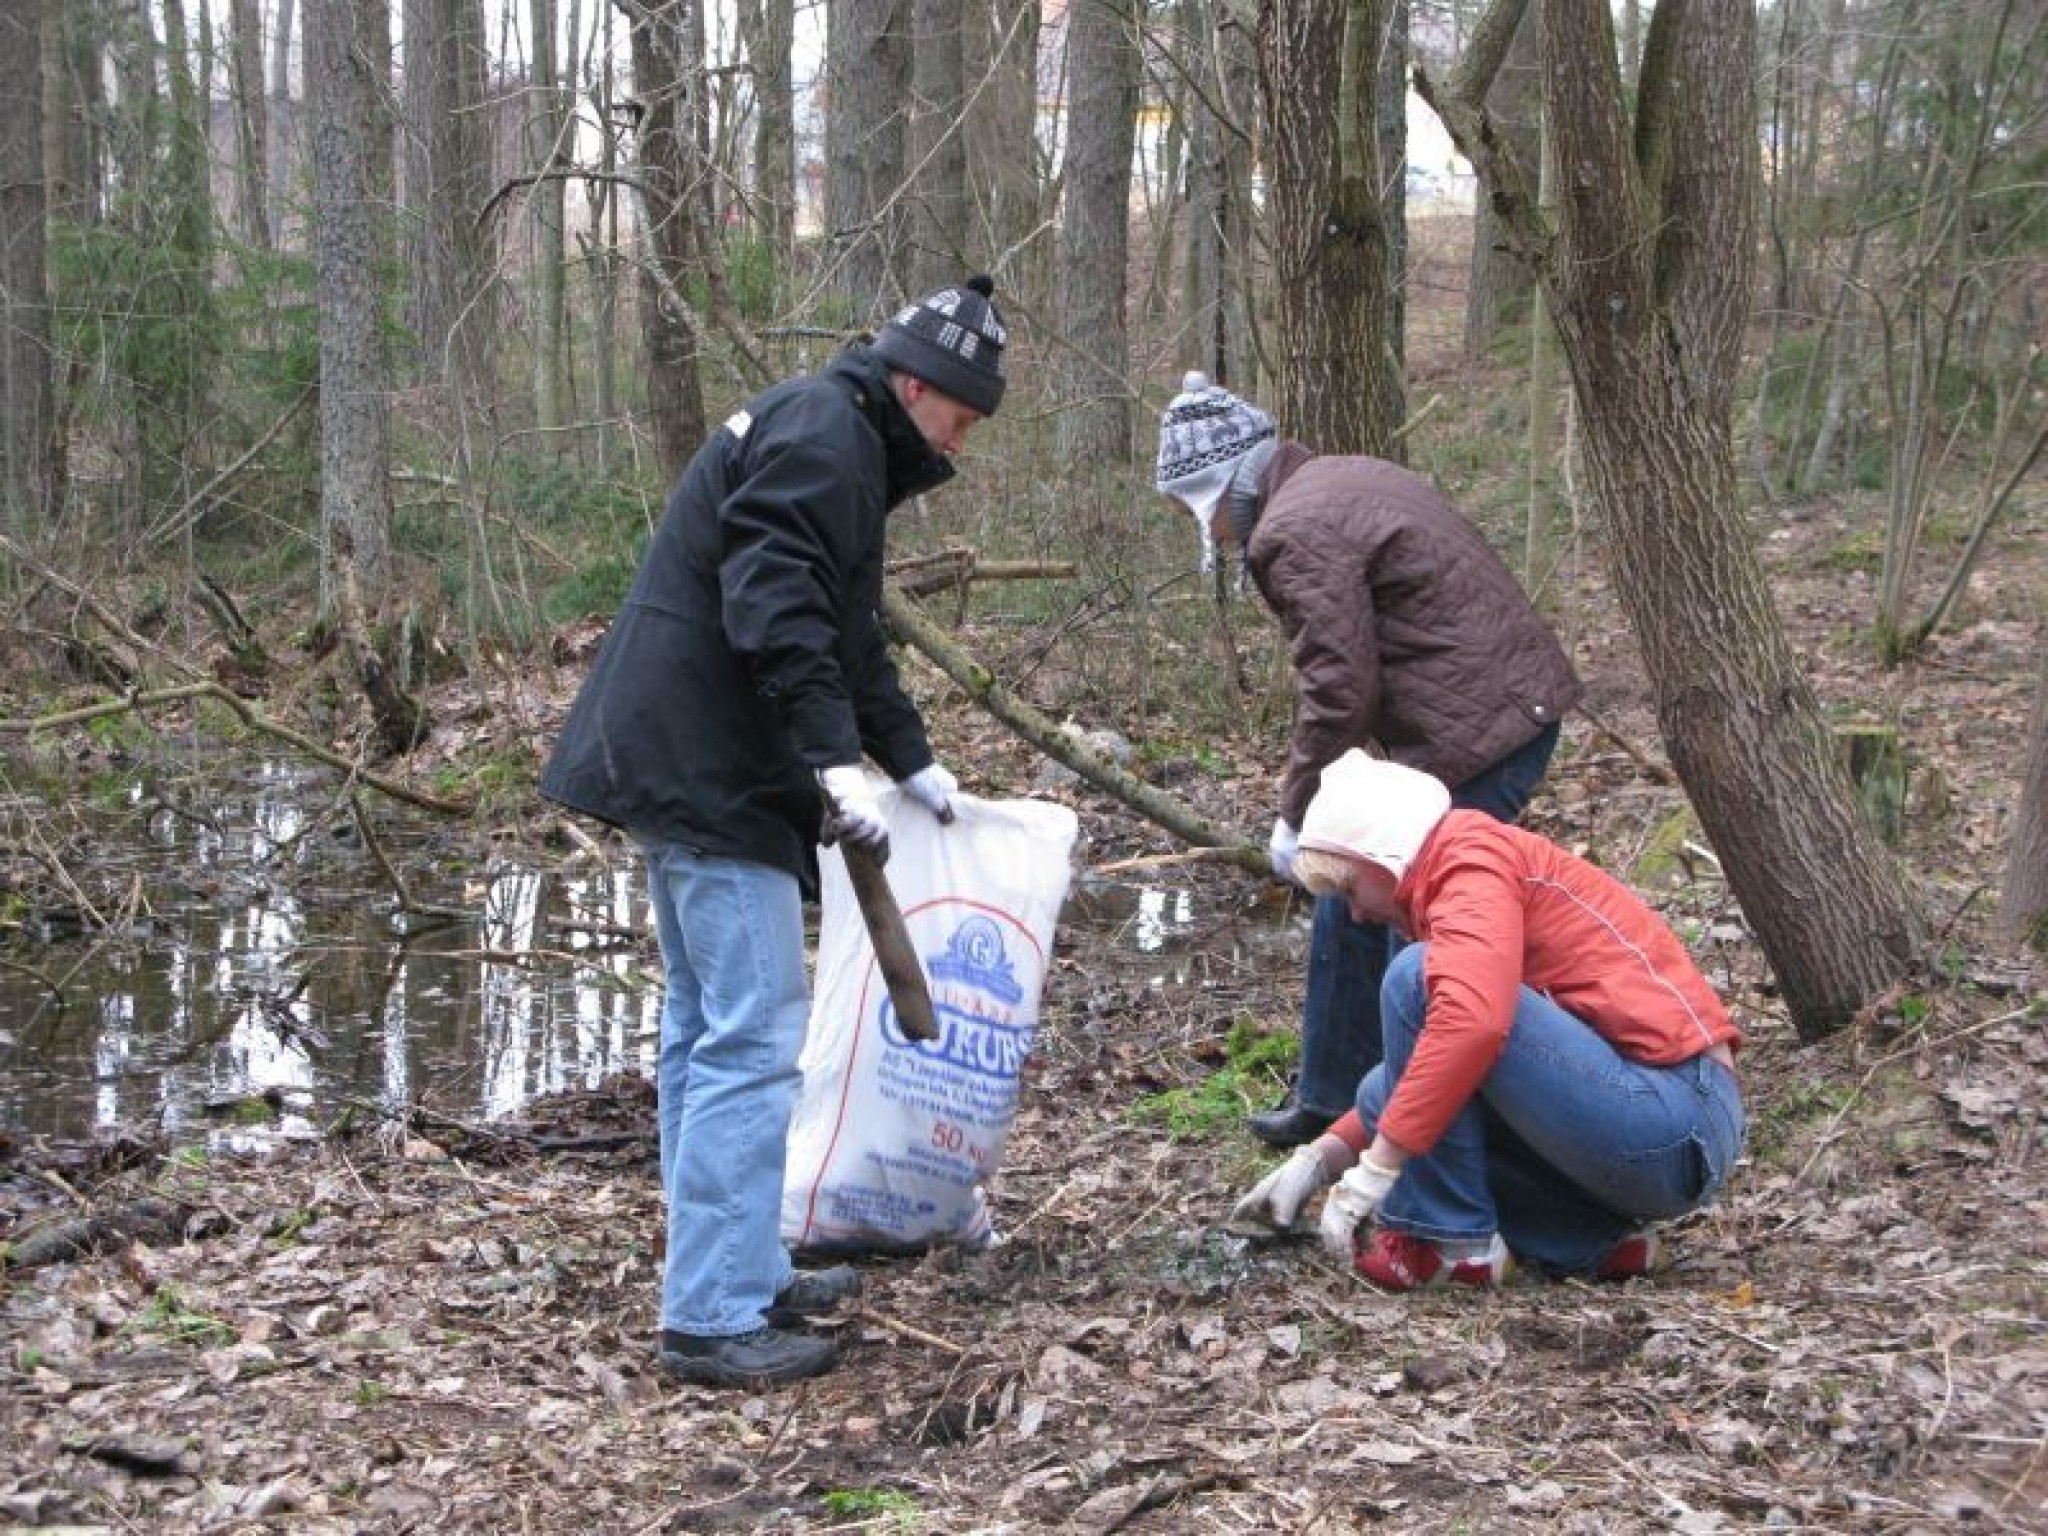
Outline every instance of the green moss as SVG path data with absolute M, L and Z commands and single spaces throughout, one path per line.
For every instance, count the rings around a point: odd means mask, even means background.
M 825 1511 L 835 1520 L 858 1522 L 867 1527 L 894 1532 L 908 1532 L 920 1529 L 924 1523 L 922 1513 L 913 1497 L 898 1490 L 871 1488 L 830 1490 L 824 1496 Z
M 1206 1139 L 1235 1125 L 1245 1114 L 1270 1102 L 1284 1088 L 1298 1060 L 1299 1042 L 1293 1030 L 1272 1030 L 1254 1018 L 1243 1017 L 1234 1022 L 1225 1041 L 1225 1064 L 1197 1081 L 1137 1100 L 1129 1112 L 1138 1123 L 1163 1126 L 1174 1140 Z

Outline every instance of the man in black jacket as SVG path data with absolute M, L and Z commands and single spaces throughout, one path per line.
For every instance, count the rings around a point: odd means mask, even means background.
M 1005 331 L 984 276 L 909 304 L 870 343 L 850 346 L 819 374 L 790 380 L 759 395 L 717 428 L 686 469 L 542 776 L 544 796 L 628 830 L 645 855 L 666 980 L 657 1081 L 667 1245 L 661 1301 L 661 1364 L 687 1381 L 753 1387 L 812 1376 L 831 1367 L 835 1345 L 797 1324 L 859 1291 L 856 1270 L 795 1271 L 778 1235 L 786 1140 L 808 1003 L 801 900 L 816 884 L 815 845 L 824 831 L 886 854 L 886 826 L 862 762 L 865 754 L 943 821 L 958 785 L 934 758 L 920 715 L 900 687 L 878 619 L 887 513 L 904 499 L 942 485 L 969 430 L 1000 404 Z

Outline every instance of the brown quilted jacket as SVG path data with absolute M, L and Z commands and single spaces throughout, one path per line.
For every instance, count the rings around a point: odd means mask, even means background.
M 1263 479 L 1263 509 L 1246 547 L 1246 565 L 1289 639 L 1298 689 L 1293 741 L 1280 799 L 1281 816 L 1298 828 L 1325 765 L 1350 748 L 1376 742 L 1388 757 L 1458 785 L 1526 743 L 1579 699 L 1581 685 L 1555 635 L 1480 533 L 1424 479 L 1397 464 L 1368 457 L 1319 456 L 1290 440 L 1277 449 Z

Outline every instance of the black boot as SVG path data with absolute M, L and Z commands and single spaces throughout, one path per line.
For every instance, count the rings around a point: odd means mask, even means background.
M 1291 1090 L 1287 1097 L 1275 1108 L 1250 1115 L 1246 1125 L 1257 1139 L 1275 1148 L 1286 1149 L 1306 1144 L 1324 1133 L 1339 1116 L 1303 1107 Z
M 857 1269 L 842 1264 L 816 1270 L 797 1271 L 789 1284 L 777 1293 L 765 1314 L 766 1321 L 773 1327 L 789 1327 L 805 1319 L 831 1311 L 841 1303 L 858 1298 L 862 1290 L 862 1277 Z
M 815 1376 L 829 1370 L 837 1359 L 837 1346 L 832 1338 L 763 1326 L 749 1332 L 728 1336 L 699 1336 L 663 1329 L 659 1359 L 661 1368 L 685 1381 L 706 1385 L 764 1388 Z

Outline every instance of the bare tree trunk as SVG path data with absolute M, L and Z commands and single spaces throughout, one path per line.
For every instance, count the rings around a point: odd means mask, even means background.
M 857 324 L 879 324 L 906 294 L 901 267 L 905 133 L 904 104 L 909 95 L 910 51 L 909 7 L 905 0 L 831 0 L 827 59 L 826 186 L 826 289 L 843 299 L 849 318 Z
M 1523 578 L 1533 603 L 1548 613 L 1558 609 L 1558 534 L 1561 440 L 1557 430 L 1559 375 L 1556 335 L 1549 307 L 1541 293 L 1533 293 L 1530 306 L 1527 454 L 1528 493 L 1526 505 Z M 1539 128 L 1538 164 L 1538 205 L 1545 220 L 1554 218 L 1556 168 L 1546 129 Z M 1525 17 L 1523 32 L 1535 33 L 1541 26 Z
M 274 237 L 280 236 L 292 195 L 292 178 L 302 143 L 291 91 L 295 0 L 277 0 L 271 36 L 268 75 L 269 112 L 268 222 Z
M 2044 632 L 2038 651 L 2040 658 L 2039 680 L 2026 747 L 2023 778 L 2015 816 L 2001 903 L 2001 917 L 2009 929 L 2038 951 L 2048 954 L 2048 632 Z
M 969 247 L 980 252 L 1002 288 L 1024 295 L 1027 305 L 1042 298 L 1050 262 L 1042 254 L 1051 244 L 1038 238 L 1046 177 L 1036 130 L 1038 48 L 1041 25 L 1037 0 L 988 0 L 964 9 L 967 30 L 963 40 L 963 76 L 980 94 L 966 124 L 967 185 L 978 219 Z
M 43 529 L 52 510 L 54 402 L 45 260 L 46 204 L 44 163 L 41 0 L 0 0 L 0 530 L 22 533 Z
M 779 282 L 787 283 L 795 252 L 795 130 L 792 61 L 794 42 L 794 0 L 740 0 L 738 22 L 752 77 L 755 106 L 753 156 L 754 228 L 765 245 Z
M 1489 197 L 1476 198 L 1463 339 L 1464 356 L 1475 362 L 1486 360 L 1503 333 L 1529 319 L 1534 285 L 1528 266 L 1511 254 Z M 1538 48 L 1539 8 L 1526 5 L 1486 99 L 1486 110 L 1503 153 L 1514 162 L 1527 185 L 1537 186 L 1540 178 L 1541 64 Z
M 378 226 L 384 210 L 376 195 L 379 158 L 389 167 L 388 118 L 378 104 L 380 70 L 374 50 L 384 45 L 351 0 L 306 0 L 309 135 L 314 181 L 315 254 L 319 303 L 323 519 L 334 611 L 372 712 L 378 740 L 387 752 L 404 752 L 414 745 L 424 727 L 424 713 L 404 692 L 382 654 L 376 637 L 394 596 L 387 407 L 388 368 L 382 334 L 377 277 L 384 241 Z
M 151 446 L 143 484 L 146 503 L 182 494 L 200 452 L 200 423 L 209 413 L 213 365 L 218 353 L 218 335 L 209 317 L 212 296 L 213 218 L 208 148 L 183 0 L 163 0 L 165 74 L 170 111 L 166 152 L 153 188 L 151 232 L 167 259 L 148 296 L 160 318 L 178 329 L 176 365 L 153 373 L 159 386 L 144 406 L 149 418 L 143 434 Z
M 263 77 L 262 21 L 260 0 L 231 0 L 230 43 L 232 95 L 236 133 L 236 211 L 243 240 L 258 248 L 269 248 L 271 239 L 267 202 L 268 116 Z
M 700 105 L 696 7 L 634 1 L 629 7 L 635 90 L 643 110 L 638 129 L 644 224 L 650 253 L 643 262 L 641 305 L 643 340 L 648 356 L 648 392 L 656 462 L 663 476 L 677 476 L 704 438 L 707 422 L 698 365 L 700 342 L 694 317 L 682 308 L 682 295 L 695 266 L 689 199 L 700 196 L 695 123 Z
M 1379 42 L 1384 29 L 1386 0 L 1273 0 L 1261 10 L 1260 46 L 1271 173 L 1270 222 L 1278 303 L 1279 390 L 1276 413 L 1284 431 L 1327 453 L 1388 454 L 1394 445 L 1399 388 L 1387 332 L 1388 244 L 1380 200 L 1375 130 Z
M 619 137 L 614 116 L 617 95 L 613 61 L 612 6 L 603 6 L 596 79 L 592 86 L 600 141 L 599 161 L 600 177 L 591 190 L 594 204 L 591 230 L 584 249 L 592 286 L 595 337 L 593 349 L 596 401 L 598 462 L 601 473 L 609 473 L 613 465 L 617 410 L 617 294 L 621 268 L 618 235 L 619 192 L 616 180 L 619 167 Z
M 912 0 L 912 87 L 907 150 L 910 201 L 910 287 L 920 292 L 939 287 L 980 266 L 969 255 L 964 124 L 967 93 L 964 75 L 963 8 L 954 0 Z
M 406 0 L 404 44 L 408 58 L 404 85 L 408 126 L 404 138 L 408 287 L 407 318 L 429 376 L 443 385 L 452 414 L 488 406 L 491 344 L 496 328 L 494 261 L 489 229 L 479 218 L 488 195 L 490 147 L 484 98 L 486 61 L 481 0 Z
M 1221 385 L 1258 393 L 1248 296 L 1251 291 L 1250 140 L 1256 112 L 1256 60 L 1251 38 L 1232 16 L 1225 0 L 1188 0 L 1183 9 L 1188 47 L 1187 67 L 1196 87 L 1189 93 L 1188 252 L 1184 270 L 1182 315 L 1188 333 L 1179 353 L 1184 365 L 1200 368 Z
M 565 162 L 568 115 L 561 93 L 555 41 L 556 8 L 552 0 L 529 0 L 530 67 L 528 125 L 528 165 L 539 178 L 531 192 L 533 253 L 534 389 L 536 423 L 544 432 L 561 426 L 567 417 L 564 371 L 566 364 L 566 327 L 564 185 L 553 173 Z
M 1059 454 L 1068 467 L 1109 469 L 1127 463 L 1131 450 L 1132 420 L 1125 309 L 1132 157 L 1141 67 L 1138 27 L 1143 8 L 1132 0 L 1076 0 L 1069 12 L 1066 54 L 1069 84 L 1062 226 L 1059 239 L 1060 325 L 1066 346 L 1060 384 Z
M 1563 177 L 1555 229 L 1534 209 L 1527 184 L 1477 130 L 1487 79 L 1458 71 L 1446 92 L 1424 87 L 1476 167 L 1552 303 L 1584 430 L 1584 465 L 1610 537 L 1614 583 L 1640 645 L 1669 753 L 1778 979 L 1795 1027 L 1805 1039 L 1838 1029 L 1918 962 L 1924 931 L 1894 861 L 1860 811 L 1817 701 L 1779 624 L 1747 530 L 1734 462 L 1731 410 L 1751 273 L 1755 206 L 1754 8 L 1744 0 L 1660 0 L 1651 22 L 1633 122 L 1617 68 L 1612 19 L 1604 0 L 1543 0 L 1545 98 Z
M 1385 456 L 1405 462 L 1405 439 L 1396 431 L 1406 417 L 1405 340 L 1408 235 L 1406 211 L 1407 119 L 1407 67 L 1409 59 L 1409 0 L 1383 0 L 1375 7 L 1362 7 L 1354 11 L 1354 24 L 1373 28 L 1377 78 L 1372 106 L 1381 220 L 1385 245 L 1385 340 L 1387 360 L 1376 381 L 1383 395 L 1378 410 L 1390 426 Z

